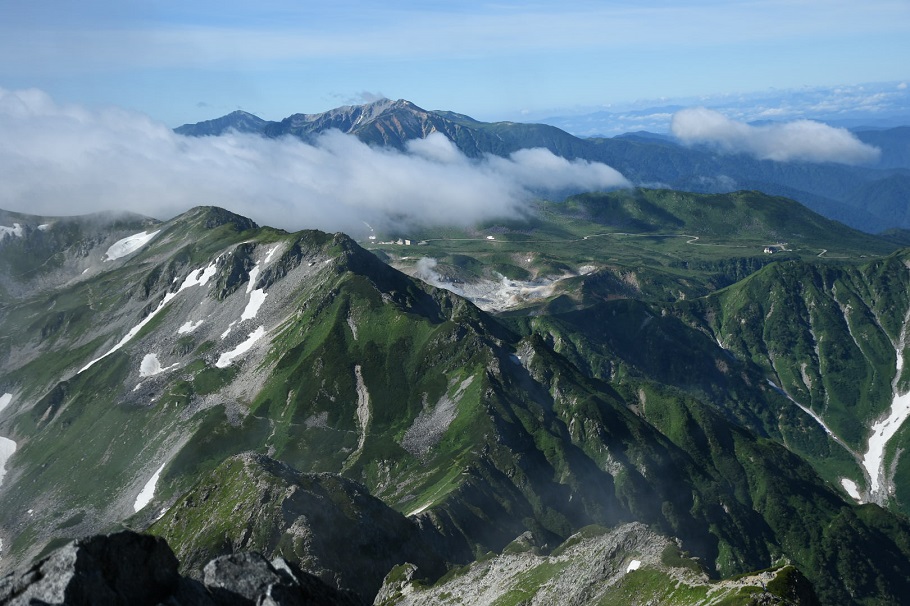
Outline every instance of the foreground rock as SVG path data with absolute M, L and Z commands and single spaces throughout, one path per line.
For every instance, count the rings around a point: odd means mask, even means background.
M 0 579 L 0 604 L 15 606 L 36 604 L 85 606 L 97 604 L 135 606 L 165 604 L 171 606 L 302 606 L 308 604 L 355 606 L 363 603 L 352 595 L 333 589 L 315 577 L 296 569 L 280 558 L 270 562 L 257 553 L 233 554 L 216 558 L 206 565 L 202 582 L 182 577 L 178 571 L 178 561 L 164 539 L 125 531 L 116 534 L 94 536 L 68 544 L 30 568 L 16 571 Z

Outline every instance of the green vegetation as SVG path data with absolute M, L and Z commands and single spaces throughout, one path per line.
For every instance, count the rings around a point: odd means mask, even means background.
M 437 258 L 436 272 L 460 283 L 566 276 L 547 297 L 496 316 L 396 271 L 343 235 L 269 230 L 218 209 L 197 209 L 161 226 L 161 234 L 129 260 L 33 297 L 17 299 L 0 310 L 0 393 L 15 394 L 9 412 L 0 419 L 0 434 L 18 441 L 0 508 L 0 524 L 12 531 L 11 554 L 32 555 L 49 539 L 100 529 L 127 517 L 131 526 L 153 525 L 192 566 L 227 549 L 258 548 L 319 570 L 348 570 L 349 562 L 331 560 L 320 522 L 398 528 L 412 543 L 359 544 L 357 557 L 389 556 L 369 572 L 373 589 L 408 548 L 431 564 L 417 576 L 427 591 L 446 591 L 498 557 L 547 558 L 522 569 L 498 604 L 521 604 L 568 574 L 574 551 L 635 520 L 676 541 L 605 590 L 602 603 L 696 603 L 710 594 L 719 603 L 750 604 L 762 587 L 711 585 L 729 577 L 781 565 L 769 593 L 805 602 L 813 587 L 824 603 L 871 603 L 907 595 L 910 527 L 900 512 L 908 507 L 907 427 L 886 448 L 886 471 L 895 493 L 875 506 L 847 501 L 839 480 L 849 478 L 868 491 L 860 461 L 871 425 L 890 405 L 899 344 L 910 305 L 909 257 L 888 242 L 832 224 L 785 200 L 748 192 L 719 196 L 636 190 L 578 196 L 559 204 L 541 203 L 529 221 L 496 222 L 466 230 L 427 228 L 410 248 L 377 244 L 380 255 L 406 268 L 420 256 Z M 214 363 L 253 327 L 236 323 L 248 302 L 250 271 L 265 258 L 265 246 L 278 248 L 255 282 L 269 294 L 259 321 L 268 335 L 224 369 Z M 87 369 L 83 366 L 111 349 L 191 273 L 212 267 L 208 285 L 184 290 L 122 348 Z M 136 496 L 160 464 L 165 465 L 150 505 L 132 516 Z M 162 356 L 162 373 L 139 377 L 140 361 L 150 351 Z M 834 434 L 830 434 L 793 401 L 813 411 Z M 177 332 L 192 319 L 193 333 Z M 898 388 L 910 385 L 907 368 Z

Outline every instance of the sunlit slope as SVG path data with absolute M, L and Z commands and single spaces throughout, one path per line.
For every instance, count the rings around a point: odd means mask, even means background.
M 499 551 L 525 531 L 554 546 L 584 526 L 640 521 L 679 541 L 715 576 L 735 575 L 790 560 L 804 572 L 827 603 L 861 602 L 869 595 L 900 596 L 907 588 L 910 531 L 904 521 L 876 507 L 850 504 L 840 488 L 822 480 L 813 467 L 763 431 L 769 421 L 743 404 L 733 415 L 680 387 L 680 371 L 664 372 L 663 365 L 636 361 L 634 372 L 594 372 L 580 346 L 574 354 L 557 344 L 558 331 L 517 324 L 509 327 L 462 298 L 407 277 L 341 234 L 277 232 L 216 208 L 199 208 L 155 228 L 155 237 L 118 239 L 123 254 L 52 293 L 19 300 L 3 309 L 2 328 L 14 344 L 2 357 L 0 435 L 17 443 L 0 491 L 0 526 L 6 555 L 23 558 L 39 551 L 50 538 L 80 535 L 120 523 L 144 528 L 162 514 L 160 532 L 187 553 L 231 548 L 240 538 L 213 545 L 210 532 L 188 532 L 177 523 L 189 495 L 211 527 L 247 531 L 232 518 L 244 514 L 203 499 L 205 482 L 215 479 L 212 491 L 233 485 L 228 459 L 245 450 L 268 455 L 301 471 L 340 474 L 415 522 L 448 561 L 463 564 L 488 551 Z M 688 359 L 691 369 L 718 367 L 719 352 L 705 339 Z M 732 361 L 728 365 L 747 378 L 728 381 L 748 397 L 761 371 Z M 656 325 L 649 312 L 628 304 L 628 327 Z M 630 333 L 622 338 L 644 358 L 661 347 L 660 341 L 637 343 Z M 581 325 L 571 328 L 596 343 L 595 330 Z M 106 243 L 88 247 L 99 257 L 111 249 Z
M 713 195 L 650 189 L 632 189 L 572 196 L 561 202 L 540 202 L 523 218 L 489 222 L 466 230 L 424 228 L 397 234 L 382 234 L 367 245 L 406 272 L 426 278 L 418 259 L 432 257 L 438 283 L 457 292 L 491 299 L 489 305 L 478 299 L 479 305 L 496 310 L 536 307 L 552 302 L 550 310 L 557 311 L 617 298 L 670 301 L 701 296 L 738 281 L 771 262 L 787 259 L 820 260 L 824 262 L 854 261 L 888 254 L 898 247 L 893 243 L 855 230 L 816 214 L 792 200 L 749 191 Z M 413 246 L 400 246 L 395 238 L 409 238 Z
M 771 265 L 746 280 L 699 302 L 683 306 L 683 317 L 697 324 L 732 354 L 761 368 L 767 381 L 783 391 L 796 404 L 810 411 L 860 464 L 859 474 L 846 476 L 858 484 L 864 499 L 883 503 L 892 502 L 906 512 L 909 494 L 899 454 L 907 440 L 905 431 L 897 430 L 907 414 L 903 396 L 908 390 L 905 364 L 907 328 L 910 311 L 910 275 L 906 250 L 865 264 L 832 266 L 795 262 Z

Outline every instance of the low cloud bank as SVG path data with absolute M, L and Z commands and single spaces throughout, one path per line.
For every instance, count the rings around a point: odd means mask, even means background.
M 405 152 L 369 147 L 353 137 L 332 130 L 309 145 L 294 138 L 271 139 L 236 133 L 218 137 L 186 138 L 143 115 L 114 108 L 97 111 L 58 104 L 40 90 L 0 91 L 0 208 L 36 214 L 69 215 L 112 209 L 127 210 L 166 219 L 197 205 L 219 205 L 265 224 L 288 229 L 358 230 L 367 222 L 384 228 L 422 224 L 469 224 L 477 221 L 519 215 L 536 194 L 627 187 L 631 185 L 621 174 L 604 164 L 565 160 L 543 149 L 520 150 L 507 158 L 489 156 L 478 161 L 467 158 L 441 133 L 410 142 Z
M 706 144 L 726 153 L 745 153 L 760 159 L 777 161 L 832 162 L 853 165 L 874 162 L 880 157 L 880 150 L 862 142 L 846 129 L 836 128 L 818 122 L 804 120 L 755 126 L 729 119 L 719 112 L 705 108 L 689 108 L 675 113 L 671 122 L 671 132 L 685 144 Z

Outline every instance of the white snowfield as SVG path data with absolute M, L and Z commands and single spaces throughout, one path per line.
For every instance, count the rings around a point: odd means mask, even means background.
M 250 292 L 250 299 L 240 318 L 241 322 L 250 319 L 254 319 L 265 300 L 268 295 L 261 289 L 257 289 Z
M 16 449 L 16 444 L 13 440 L 0 436 L 0 486 L 2 486 L 3 480 L 6 473 L 6 464 L 8 460 L 14 453 Z M 12 402 L 13 396 L 11 393 L 5 393 L 0 396 L 0 413 Z
M 11 393 L 4 393 L 0 398 L 0 413 L 11 403 L 13 397 Z
M 852 480 L 845 478 L 841 478 L 841 484 L 848 494 L 853 498 L 860 503 L 862 503 L 862 498 L 857 485 Z
M 246 289 L 247 294 L 251 293 L 260 272 L 260 267 L 258 263 L 250 270 L 248 277 L 248 283 Z
M 189 320 L 177 329 L 178 334 L 182 334 L 191 333 L 201 326 L 203 322 L 202 319 L 196 322 Z
M 427 503 L 423 505 L 405 515 L 408 517 L 414 516 L 422 512 L 428 508 L 431 504 L 432 503 Z
M 19 223 L 14 223 L 12 227 L 0 226 L 0 239 L 7 235 L 19 237 L 23 237 L 23 229 Z
M 10 457 L 12 457 L 16 450 L 16 443 L 12 440 L 5 437 L 0 437 L 0 485 L 1 487 L 7 471 L 6 464 Z
M 633 559 L 629 564 L 626 570 L 626 574 L 627 573 L 637 570 L 641 567 L 642 563 L 641 561 Z
M 170 370 L 180 365 L 175 363 L 176 364 L 166 367 L 162 367 L 156 353 L 151 353 L 145 355 L 140 365 L 139 374 L 140 377 L 147 377 L 156 375 Z
M 155 490 L 159 477 L 165 466 L 166 463 L 161 465 L 140 492 L 135 501 L 134 506 L 134 512 L 138 512 L 151 502 L 154 495 Z
M 246 290 L 246 293 L 250 295 L 249 301 L 240 318 L 241 322 L 246 320 L 255 318 L 267 295 L 263 289 L 253 289 L 254 286 L 260 272 L 260 266 L 258 263 L 249 271 L 249 279 Z M 266 259 L 266 263 L 271 254 L 271 250 Z
M 872 434 L 869 440 L 868 449 L 863 458 L 863 465 L 870 477 L 870 493 L 877 493 L 881 488 L 881 479 L 884 454 L 887 443 L 894 437 L 904 422 L 910 415 L 910 393 L 900 395 L 895 395 L 888 416 L 872 426 Z
M 149 233 L 143 232 L 129 236 L 118 241 L 111 245 L 105 254 L 103 261 L 109 261 L 124 257 L 140 249 L 158 234 L 161 230 L 157 230 Z
M 247 339 L 232 350 L 221 354 L 215 365 L 219 368 L 224 368 L 228 366 L 238 357 L 250 350 L 257 340 L 266 334 L 264 326 L 260 326 L 249 335 Z
M 197 285 L 205 285 L 210 278 L 214 276 L 217 268 L 217 257 L 211 264 L 204 269 L 191 272 L 177 291 L 167 293 L 159 306 L 135 326 L 115 345 L 103 355 L 93 360 L 83 367 L 79 372 L 83 372 L 99 361 L 122 348 L 127 343 L 147 324 L 174 298 L 182 291 L 190 287 Z
M 895 345 L 896 357 L 896 368 L 895 377 L 892 383 L 892 391 L 893 395 L 892 404 L 886 417 L 873 424 L 867 450 L 864 455 L 862 463 L 870 478 L 869 492 L 874 495 L 881 490 L 885 475 L 884 464 L 884 456 L 887 443 L 895 436 L 902 425 L 910 416 L 910 393 L 900 394 L 898 390 L 898 385 L 904 366 L 903 352 L 905 348 L 908 325 L 910 325 L 910 309 L 908 309 L 900 334 L 898 341 Z

